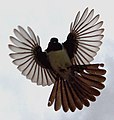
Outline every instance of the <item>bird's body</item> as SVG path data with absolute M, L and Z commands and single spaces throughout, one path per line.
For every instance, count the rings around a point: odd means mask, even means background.
M 106 72 L 106 70 L 100 68 L 104 66 L 104 64 L 90 64 L 99 49 L 99 47 L 102 43 L 101 40 L 103 37 L 102 32 L 103 34 L 104 29 L 99 27 L 101 27 L 103 23 L 103 21 L 98 22 L 99 16 L 100 15 L 95 15 L 97 16 L 93 17 L 94 12 L 93 8 L 88 15 L 88 9 L 87 7 L 80 18 L 80 12 L 77 13 L 75 20 L 72 24 L 71 22 L 70 31 L 69 35 L 68 33 L 67 39 L 63 44 L 59 43 L 57 38 L 51 38 L 51 39 L 46 50 L 42 52 L 42 49 L 40 45 L 40 41 L 38 36 L 37 38 L 34 33 L 30 27 L 28 27 L 28 34 L 21 26 L 17 26 L 19 30 L 14 29 L 14 32 L 17 38 L 11 37 L 10 36 L 11 41 L 16 45 L 9 45 L 9 47 L 14 53 L 10 53 L 10 57 L 14 59 L 13 63 L 19 66 L 17 67 L 22 73 L 24 75 L 33 82 L 37 83 L 37 85 L 41 85 L 44 86 L 54 84 L 52 91 L 49 98 L 48 105 L 49 106 L 51 106 L 54 102 L 54 108 L 56 111 L 60 109 L 62 105 L 64 111 L 66 112 L 70 109 L 73 113 L 77 107 L 80 111 L 82 109 L 84 104 L 87 108 L 90 104 L 89 100 L 90 101 L 94 101 L 96 100 L 96 96 L 100 95 L 99 89 L 103 89 L 105 87 L 103 83 L 105 81 L 105 77 L 103 76 Z
M 48 51 L 47 56 L 52 67 L 55 72 L 56 70 L 57 75 L 58 74 L 65 79 L 67 79 L 68 73 L 70 69 L 68 68 L 70 68 L 72 64 L 68 55 L 65 49 L 63 48 L 62 50 L 52 51 L 49 52 Z

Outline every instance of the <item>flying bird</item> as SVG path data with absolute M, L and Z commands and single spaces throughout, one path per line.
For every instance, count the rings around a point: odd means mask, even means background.
M 100 90 L 105 87 L 104 82 L 106 78 L 105 77 L 106 70 L 102 68 L 105 65 L 102 63 L 95 63 L 97 64 L 90 63 L 96 55 L 99 50 L 102 43 L 101 39 L 105 36 L 102 34 L 104 30 L 102 27 L 104 21 L 99 21 L 100 14 L 94 16 L 94 8 L 89 12 L 87 7 L 81 16 L 79 11 L 76 15 L 74 22 L 71 23 L 70 27 L 70 31 L 64 43 L 60 43 L 56 37 L 51 38 L 47 48 L 43 51 L 40 45 L 40 40 L 39 36 L 36 36 L 31 28 L 27 26 L 28 32 L 22 27 L 18 25 L 18 29 L 14 29 L 14 33 L 16 37 L 10 36 L 10 40 L 11 40 L 13 44 L 8 44 L 9 48 L 14 52 L 8 55 L 13 59 L 13 64 L 17 65 L 17 69 L 27 78 L 38 85 L 44 86 L 53 84 L 53 88 L 48 101 L 48 106 L 54 105 L 55 111 L 59 110 L 62 106 L 64 112 L 66 112 L 70 109 L 73 113 L 77 109 L 81 110 L 85 106 L 90 107 L 90 101 L 96 101 L 96 96 L 100 96 Z

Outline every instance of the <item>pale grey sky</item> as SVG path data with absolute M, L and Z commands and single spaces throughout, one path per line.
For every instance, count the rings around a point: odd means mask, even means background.
M 114 17 L 113 13 L 114 9 L 112 0 L 106 0 L 108 1 L 100 0 L 42 0 L 0 0 L 0 53 L 1 57 L 0 62 L 0 119 L 3 120 L 64 120 L 62 119 L 69 120 L 113 120 L 114 108 L 114 94 L 113 90 L 114 80 L 113 73 L 114 75 L 114 54 L 113 56 L 114 48 L 114 42 L 113 33 L 114 29 L 113 25 L 114 21 Z M 106 84 L 106 88 L 101 92 L 101 96 L 97 98 L 97 101 L 91 104 L 89 108 L 84 107 L 82 111 L 77 110 L 77 111 L 73 113 L 69 111 L 69 112 L 65 113 L 61 110 L 57 112 L 53 111 L 53 106 L 49 108 L 47 106 L 48 98 L 51 91 L 52 86 L 48 87 L 42 87 L 32 83 L 23 76 L 20 73 L 16 68 L 16 66 L 11 63 L 11 58 L 7 55 L 11 52 L 7 46 L 9 42 L 10 44 L 9 36 L 13 34 L 13 29 L 17 27 L 17 25 L 22 25 L 25 29 L 28 25 L 33 29 L 35 33 L 39 35 L 41 39 L 41 46 L 45 49 L 50 38 L 54 36 L 58 37 L 61 42 L 65 40 L 67 35 L 69 32 L 69 27 L 70 23 L 74 20 L 76 13 L 80 10 L 82 13 L 87 6 L 90 11 L 93 7 L 95 10 L 95 14 L 99 14 L 101 15 L 100 19 L 104 21 L 104 25 L 103 26 L 105 29 L 104 35 L 103 42 L 101 49 L 93 62 L 105 62 L 105 67 L 108 71 L 106 76 L 107 78 Z

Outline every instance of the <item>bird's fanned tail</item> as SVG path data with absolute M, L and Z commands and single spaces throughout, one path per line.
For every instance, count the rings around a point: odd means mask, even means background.
M 76 71 L 71 75 L 70 75 L 68 80 L 63 80 L 65 79 L 59 78 L 59 79 L 55 81 L 50 97 L 48 102 L 48 106 L 51 106 L 54 102 L 54 107 L 55 111 L 59 110 L 61 107 L 62 106 L 64 111 L 66 112 L 70 109 L 73 113 L 77 107 L 80 111 L 83 107 L 83 105 L 89 107 L 90 103 L 91 100 L 92 102 L 96 101 L 96 97 L 94 96 L 99 96 L 100 94 L 99 88 L 100 90 L 103 89 L 105 87 L 103 83 L 105 81 L 105 77 L 103 76 L 106 72 L 106 70 L 100 68 L 104 66 L 103 64 L 92 64 L 88 65 L 82 65 L 76 66 L 76 70 L 75 67 L 75 65 L 72 69 Z

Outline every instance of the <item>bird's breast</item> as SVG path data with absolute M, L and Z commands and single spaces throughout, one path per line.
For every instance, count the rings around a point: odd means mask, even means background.
M 65 49 L 61 49 L 63 50 L 54 51 L 50 51 L 52 52 L 47 53 L 49 61 L 53 69 L 60 74 L 64 75 L 63 74 L 64 72 L 64 74 L 68 72 L 68 68 L 71 66 L 71 62 L 69 57 Z

